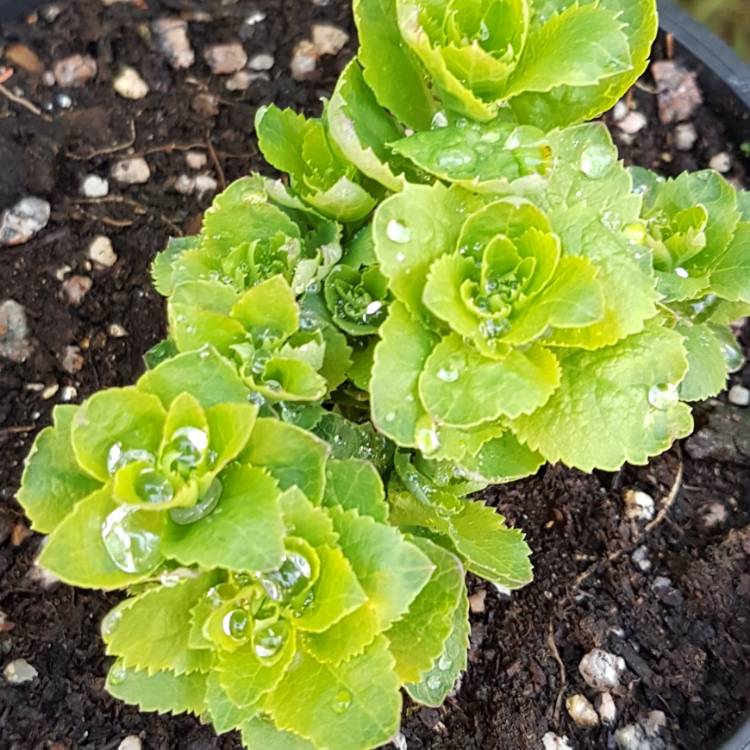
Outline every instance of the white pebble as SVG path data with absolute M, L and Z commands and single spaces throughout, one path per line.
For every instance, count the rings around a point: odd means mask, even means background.
M 127 336 L 128 334 L 124 327 L 117 323 L 112 323 L 108 328 L 108 332 L 111 337 L 116 338 L 122 338 Z
M 195 56 L 187 34 L 188 26 L 185 20 L 173 17 L 159 19 L 153 23 L 153 28 L 158 37 L 159 45 L 174 69 L 188 68 L 194 64 Z
M 183 173 L 176 178 L 173 185 L 175 191 L 183 195 L 189 195 L 193 193 L 195 189 L 195 178 Z
M 93 284 L 92 280 L 86 276 L 74 275 L 65 280 L 62 284 L 62 291 L 69 304 L 76 306 L 80 304 L 85 295 L 89 292 Z
M 744 407 L 750 405 L 750 390 L 741 385 L 737 384 L 730 389 L 728 395 L 729 401 L 734 405 Z
M 0 357 L 5 357 L 14 362 L 24 362 L 31 353 L 32 347 L 28 340 L 29 331 L 25 308 L 13 299 L 8 299 L 0 304 Z
M 635 110 L 630 112 L 618 123 L 618 127 L 625 133 L 629 135 L 633 135 L 641 131 L 648 123 L 646 116 L 640 111 Z
M 472 613 L 479 614 L 484 613 L 486 608 L 485 603 L 487 592 L 485 589 L 479 589 L 469 597 L 470 609 Z
M 391 744 L 398 750 L 408 750 L 407 742 L 405 736 L 400 732 L 391 740 Z
M 579 665 L 579 672 L 587 684 L 594 689 L 602 692 L 616 688 L 620 683 L 620 678 L 626 666 L 622 658 L 601 649 L 595 648 L 584 656 Z
M 61 392 L 61 401 L 66 402 L 70 402 L 74 400 L 77 396 L 77 389 L 73 386 L 65 386 Z
M 92 57 L 76 54 L 65 58 L 54 64 L 53 69 L 55 78 L 58 84 L 63 87 L 80 87 L 84 85 L 97 74 L 97 63 Z
M 122 184 L 144 184 L 150 179 L 151 173 L 147 161 L 141 157 L 134 157 L 119 161 L 112 166 L 111 174 L 114 179 Z
M 648 557 L 648 547 L 641 545 L 631 554 L 631 559 L 642 572 L 647 572 L 652 568 L 652 564 Z
M 185 161 L 188 168 L 193 169 L 200 169 L 206 166 L 207 162 L 207 156 L 204 152 L 198 151 L 188 151 L 185 155 Z
M 296 80 L 301 81 L 306 79 L 313 74 L 317 66 L 318 54 L 316 49 L 312 42 L 305 39 L 298 43 L 294 49 L 290 66 L 292 77 Z
M 628 106 L 625 101 L 619 100 L 613 109 L 612 115 L 614 120 L 618 122 L 624 119 L 628 114 L 630 110 Z
M 621 750 L 655 750 L 652 746 L 647 736 L 645 731 L 640 725 L 634 724 L 630 724 L 617 730 L 614 736 L 617 747 Z
M 710 168 L 720 173 L 725 174 L 731 170 L 732 166 L 732 161 L 730 155 L 726 152 L 722 152 L 712 157 L 709 163 Z
M 142 750 L 142 743 L 140 738 L 136 735 L 130 735 L 121 741 L 118 746 L 117 750 Z
M 204 55 L 206 60 L 214 74 L 219 75 L 226 75 L 235 73 L 243 68 L 247 62 L 247 55 L 243 47 L 240 43 L 234 43 L 220 44 L 214 45 L 206 49 Z
M 598 711 L 601 722 L 607 725 L 611 725 L 615 723 L 617 714 L 616 707 L 614 700 L 609 692 L 604 692 L 598 698 Z
M 195 177 L 195 191 L 200 199 L 205 195 L 210 194 L 212 195 L 218 191 L 218 184 L 215 178 L 207 174 L 200 174 Z
M 349 40 L 349 35 L 341 29 L 335 26 L 328 24 L 315 24 L 312 29 L 312 42 L 319 55 L 336 55 L 346 44 Z
M 52 398 L 58 392 L 59 388 L 59 383 L 54 383 L 44 389 L 41 395 L 43 400 L 48 400 Z
M 272 69 L 275 63 L 275 60 L 273 56 L 267 53 L 261 53 L 252 57 L 249 62 L 248 67 L 254 71 L 267 71 Z
M 543 749 L 546 750 L 574 750 L 567 736 L 559 736 L 552 732 L 548 732 L 542 737 Z
M 138 100 L 144 98 L 149 92 L 149 88 L 147 84 L 136 70 L 128 66 L 124 66 L 120 71 L 113 81 L 113 86 L 116 92 L 122 97 L 133 100 Z
M 653 519 L 655 512 L 655 503 L 653 497 L 644 492 L 636 490 L 630 489 L 624 493 L 625 515 L 628 519 L 635 520 L 642 520 L 647 521 Z
M 12 246 L 24 244 L 47 225 L 51 212 L 50 204 L 45 200 L 35 197 L 27 197 L 21 199 L 13 206 L 0 213 L 0 245 Z
M 44 589 L 48 589 L 60 583 L 60 579 L 52 572 L 41 566 L 36 561 L 26 574 L 26 578 L 31 581 L 38 584 Z
M 674 133 L 674 141 L 676 149 L 683 151 L 690 151 L 694 146 L 698 139 L 698 134 L 695 127 L 692 123 L 683 123 L 676 126 Z
M 105 236 L 101 235 L 94 238 L 90 244 L 88 250 L 88 255 L 89 259 L 99 266 L 108 268 L 113 266 L 117 261 L 118 257 L 113 248 L 111 240 Z
M 566 700 L 566 708 L 571 718 L 577 726 L 584 728 L 590 728 L 599 725 L 599 717 L 593 706 L 586 697 L 580 694 L 576 694 L 568 697 Z
M 89 198 L 98 198 L 107 196 L 109 191 L 109 184 L 107 179 L 92 174 L 84 177 L 81 182 L 80 190 L 82 195 Z
M 37 678 L 38 672 L 29 662 L 24 659 L 17 659 L 7 664 L 3 672 L 4 677 L 7 682 L 14 685 L 20 685 L 32 681 Z

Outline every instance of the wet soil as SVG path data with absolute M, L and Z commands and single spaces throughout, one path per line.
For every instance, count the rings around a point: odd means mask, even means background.
M 172 190 L 176 177 L 189 171 L 184 162 L 187 147 L 207 154 L 207 169 L 220 185 L 261 166 L 251 128 L 255 107 L 270 100 L 315 114 L 356 44 L 347 1 L 258 0 L 254 3 L 122 2 L 106 7 L 96 0 L 58 3 L 22 22 L 0 26 L 0 54 L 16 41 L 32 49 L 46 69 L 70 53 L 90 54 L 98 61 L 98 76 L 81 88 L 62 90 L 17 67 L 5 85 L 42 109 L 42 117 L 0 96 L 0 209 L 29 193 L 51 202 L 53 215 L 46 229 L 23 247 L 0 249 L 0 301 L 13 297 L 27 309 L 33 353 L 24 364 L 0 360 L 0 664 L 24 657 L 39 671 L 37 680 L 17 687 L 0 680 L 0 750 L 110 750 L 129 734 L 140 735 L 146 750 L 233 750 L 241 746 L 233 733 L 219 738 L 194 718 L 145 715 L 108 697 L 102 688 L 106 665 L 97 625 L 114 597 L 39 581 L 32 566 L 41 539 L 29 533 L 14 498 L 24 458 L 37 431 L 49 422 L 51 407 L 65 398 L 78 402 L 101 388 L 133 382 L 143 369 L 141 357 L 164 333 L 163 305 L 149 283 L 148 264 L 170 234 L 194 232 L 211 195 L 185 196 Z M 716 459 L 692 460 L 688 442 L 645 467 L 592 476 L 548 466 L 539 476 L 485 494 L 513 523 L 523 528 L 534 551 L 535 582 L 509 598 L 475 581 L 470 666 L 458 693 L 439 710 L 406 706 L 403 733 L 410 750 L 527 750 L 540 748 L 546 732 L 568 736 L 574 748 L 613 748 L 615 730 L 661 710 L 667 723 L 651 747 L 705 750 L 738 721 L 750 698 L 750 464 L 740 453 L 725 452 Z M 607 118 L 627 160 L 671 174 L 704 167 L 721 150 L 731 153 L 733 180 L 745 181 L 747 162 L 725 136 L 720 116 L 701 106 L 692 117 L 699 137 L 689 152 L 675 149 L 673 127 L 659 124 L 651 80 L 646 76 L 631 98 L 648 118 L 648 127 L 629 139 Z M 581 657 L 596 646 L 623 656 L 628 668 L 614 695 L 616 724 L 585 730 L 575 727 L 564 708 L 565 698 L 577 692 L 595 698 L 577 671 Z M 255 80 L 245 92 L 227 91 L 224 77 L 211 75 L 202 55 L 208 43 L 241 40 L 250 56 L 263 52 L 276 58 L 267 80 Z M 288 74 L 292 48 L 320 20 L 349 30 L 353 40 L 336 56 L 322 57 L 313 78 L 299 83 Z M 82 200 L 78 185 L 85 174 L 107 175 L 114 160 L 143 154 L 152 170 L 148 184 L 122 188 L 110 181 L 110 196 L 100 201 Z M 185 17 L 197 62 L 187 71 L 174 71 L 156 47 L 150 22 L 165 15 Z M 152 91 L 141 101 L 123 100 L 112 91 L 112 75 L 125 63 L 138 69 Z M 650 527 L 625 519 L 622 494 L 633 487 L 654 496 L 659 514 Z M 85 257 L 90 240 L 101 233 L 111 238 L 119 260 L 111 269 L 93 269 Z M 68 304 L 61 283 L 72 275 L 88 276 L 94 283 L 79 305 Z M 700 426 L 710 408 L 736 416 L 741 410 L 721 400 L 697 412 Z M 63 356 L 70 345 L 81 349 L 75 367 Z M 750 368 L 732 378 L 750 386 Z M 61 107 L 60 93 L 69 95 L 73 106 Z M 266 20 L 246 23 L 260 9 Z

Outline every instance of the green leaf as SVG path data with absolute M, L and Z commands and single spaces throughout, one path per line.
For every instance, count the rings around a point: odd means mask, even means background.
M 280 421 L 268 418 L 259 418 L 256 423 L 250 443 L 241 455 L 241 460 L 266 469 L 278 482 L 283 491 L 295 485 L 314 503 L 319 504 L 323 497 L 325 482 L 325 468 L 328 452 L 327 444 L 310 433 L 302 429 Z
M 199 351 L 189 352 L 176 356 L 143 375 L 139 381 L 137 386 L 140 391 L 157 395 L 165 409 L 181 393 L 186 392 L 195 397 L 204 408 L 228 402 L 247 402 L 250 392 L 231 363 L 212 348 L 208 347 Z
M 501 416 L 514 417 L 532 412 L 546 403 L 560 382 L 560 369 L 554 354 L 536 344 L 525 351 L 514 350 L 503 360 L 493 360 L 485 357 L 468 347 L 458 335 L 452 333 L 437 345 L 428 359 L 419 380 L 420 397 L 428 413 L 440 424 L 466 428 L 495 420 Z
M 171 520 L 167 520 L 162 539 L 162 548 L 165 554 L 184 565 L 199 565 L 206 569 L 221 568 L 237 571 L 262 571 L 275 569 L 280 564 L 284 551 L 285 528 L 280 500 L 281 492 L 275 479 L 262 468 L 234 464 L 220 475 L 222 491 L 217 507 L 206 516 L 190 524 L 178 524 Z
M 103 482 L 108 481 L 112 472 L 110 458 L 113 447 L 117 445 L 122 453 L 131 450 L 143 450 L 155 456 L 158 452 L 165 420 L 165 412 L 157 398 L 141 393 L 134 387 L 106 389 L 94 395 L 81 405 L 74 417 L 71 429 L 71 441 L 78 464 L 90 474 Z
M 183 674 L 178 676 L 168 671 L 161 671 L 151 675 L 146 672 L 125 668 L 119 661 L 110 668 L 105 686 L 107 692 L 114 697 L 127 703 L 138 706 L 141 711 L 155 711 L 174 714 L 189 713 L 198 714 L 202 711 L 206 687 L 206 676 L 200 673 Z
M 428 581 L 433 571 L 433 566 L 429 558 L 414 545 L 406 541 L 395 528 L 376 523 L 372 518 L 358 515 L 355 511 L 344 511 L 333 508 L 331 512 L 339 538 L 339 545 L 352 566 L 358 580 L 369 600 L 357 610 L 348 615 L 324 632 L 310 636 L 307 641 L 308 648 L 317 658 L 327 662 L 339 663 L 353 654 L 358 653 L 405 613 L 413 600 Z
M 414 447 L 417 424 L 426 414 L 419 397 L 419 378 L 426 362 L 438 341 L 437 337 L 413 318 L 405 306 L 399 303 L 392 303 L 389 308 L 389 315 L 380 330 L 380 340 L 375 350 L 370 389 L 372 419 L 376 428 L 399 445 L 405 447 Z
M 371 423 L 367 422 L 360 424 L 351 421 L 334 412 L 325 412 L 315 426 L 315 434 L 327 441 L 331 450 L 330 456 L 334 459 L 341 460 L 353 459 L 370 461 L 381 474 L 387 472 L 391 464 L 393 452 L 392 447 L 385 438 L 374 429 Z
M 315 745 L 303 738 L 291 732 L 284 731 L 277 728 L 270 719 L 263 717 L 256 717 L 244 723 L 242 727 L 242 741 L 251 750 L 316 750 Z
M 750 303 L 750 222 L 741 222 L 738 226 L 735 234 L 727 250 L 712 270 L 710 291 L 728 301 Z
M 504 518 L 493 509 L 478 501 L 465 500 L 460 512 L 450 517 L 448 533 L 456 549 L 465 560 L 468 570 L 496 585 L 512 590 L 522 587 L 532 580 L 532 568 L 529 559 L 531 551 L 524 540 L 524 536 L 519 530 L 508 528 L 505 524 Z
M 299 326 L 299 311 L 293 291 L 283 276 L 279 275 L 260 283 L 246 292 L 232 308 L 232 317 L 242 323 L 246 329 L 259 338 L 269 336 L 284 339 L 296 332 Z
M 364 69 L 364 77 L 381 105 L 388 109 L 402 121 L 415 130 L 428 130 L 438 107 L 430 91 L 430 86 L 420 62 L 404 45 L 396 20 L 396 0 L 354 0 L 354 16 L 360 38 L 359 59 Z
M 210 407 L 205 411 L 210 437 L 210 448 L 217 455 L 212 466 L 212 470 L 217 473 L 222 469 L 240 453 L 247 444 L 255 425 L 259 407 L 251 404 L 225 403 Z
M 219 672 L 215 668 L 207 675 L 205 700 L 207 717 L 216 733 L 221 734 L 239 728 L 248 719 L 248 713 L 254 713 L 254 709 L 249 711 L 234 705 L 219 681 Z
M 311 591 L 312 601 L 304 607 L 295 620 L 295 624 L 298 629 L 311 632 L 323 632 L 347 615 L 357 609 L 367 601 L 367 595 L 360 585 L 349 561 L 337 547 L 319 546 L 315 548 L 320 560 L 320 572 L 319 577 Z
M 278 727 L 309 739 L 317 746 L 337 750 L 350 750 L 354 747 L 374 747 L 387 742 L 397 731 L 400 719 L 401 703 L 398 680 L 393 670 L 393 660 L 385 638 L 379 638 L 363 653 L 336 667 L 319 661 L 303 649 L 299 651 L 285 678 L 267 700 L 265 707 Z
M 367 515 L 382 523 L 386 523 L 388 511 L 383 484 L 379 474 L 372 464 L 362 460 L 349 459 L 345 460 L 329 460 L 326 467 L 326 484 L 323 505 L 330 507 L 339 506 L 346 510 L 354 509 L 361 515 Z
M 291 487 L 281 496 L 284 520 L 289 535 L 302 538 L 315 547 L 326 545 L 335 545 L 338 537 L 335 531 L 331 517 L 324 509 L 313 505 L 298 487 Z
M 149 569 L 137 574 L 126 572 L 118 567 L 109 555 L 102 539 L 102 528 L 110 513 L 119 507 L 112 498 L 111 488 L 107 485 L 76 504 L 73 510 L 57 527 L 48 539 L 39 558 L 39 564 L 49 570 L 66 583 L 81 587 L 108 590 L 128 587 L 149 576 L 160 560 L 157 555 Z M 157 533 L 160 515 L 141 511 L 154 519 L 153 533 Z
M 615 471 L 624 463 L 645 464 L 649 457 L 664 452 L 675 440 L 690 435 L 693 425 L 689 407 L 676 401 L 677 388 L 687 371 L 687 361 L 682 338 L 678 333 L 650 324 L 643 332 L 629 337 L 614 345 L 591 352 L 577 351 L 561 355 L 562 379 L 560 386 L 545 407 L 530 415 L 519 417 L 511 426 L 521 440 L 540 453 L 550 462 L 562 461 L 569 466 L 590 472 L 593 468 Z M 648 399 L 651 391 L 653 401 L 665 408 L 654 407 Z
M 431 578 L 412 603 L 409 611 L 386 632 L 391 651 L 396 661 L 396 672 L 402 682 L 418 682 L 423 672 L 429 669 L 442 652 L 446 641 L 451 633 L 456 610 L 467 596 L 464 581 L 465 572 L 459 558 L 430 541 L 419 537 L 410 537 L 410 541 L 422 550 L 436 566 Z
M 677 330 L 683 337 L 688 359 L 688 373 L 680 385 L 680 397 L 686 401 L 700 401 L 715 396 L 726 387 L 729 370 L 724 351 L 725 347 L 724 335 L 726 330 L 709 323 L 693 324 L 686 322 L 677 326 Z
M 173 274 L 175 261 L 184 253 L 199 247 L 202 237 L 198 236 L 170 238 L 166 248 L 155 257 L 151 267 L 151 273 L 155 290 L 163 296 L 171 295 L 174 289 Z
M 275 168 L 290 175 L 295 181 L 301 181 L 307 168 L 302 153 L 301 147 L 306 135 L 310 131 L 311 124 L 304 116 L 289 109 L 281 109 L 273 105 L 259 109 L 256 115 L 255 127 L 260 149 L 266 160 Z
M 122 666 L 128 669 L 145 670 L 150 676 L 165 669 L 178 675 L 199 671 L 204 672 L 209 669 L 213 657 L 209 651 L 189 648 L 189 637 L 191 629 L 191 609 L 205 594 L 215 580 L 209 573 L 193 578 L 185 578 L 173 587 L 161 586 L 150 589 L 135 597 L 127 599 L 108 614 L 102 628 L 107 654 L 117 656 Z
M 53 411 L 54 426 L 46 427 L 38 436 L 27 458 L 17 499 L 30 519 L 35 530 L 42 533 L 50 533 L 64 520 L 73 509 L 76 503 L 96 490 L 100 484 L 82 471 L 77 462 L 71 444 L 71 426 L 78 407 L 67 405 L 57 405 Z
M 434 661 L 430 669 L 423 674 L 420 681 L 405 685 L 406 691 L 415 702 L 436 708 L 442 705 L 445 700 L 454 690 L 461 675 L 467 667 L 467 656 L 469 644 L 470 626 L 468 597 L 462 597 L 453 614 L 452 630 L 444 645 L 443 652 Z
M 476 476 L 489 483 L 496 484 L 514 481 L 535 474 L 544 462 L 544 457 L 524 444 L 510 431 L 506 431 L 499 437 L 494 437 L 483 443 L 476 454 L 463 456 L 460 461 L 462 468 L 468 471 L 472 476 Z

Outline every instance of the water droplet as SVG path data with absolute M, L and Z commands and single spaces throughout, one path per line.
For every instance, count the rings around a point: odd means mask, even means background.
M 282 389 L 282 384 L 278 381 L 273 379 L 269 379 L 264 382 L 265 387 L 266 387 L 273 392 L 280 392 Z
M 205 457 L 208 446 L 208 435 L 204 430 L 191 426 L 184 426 L 174 432 L 164 454 L 164 461 L 169 468 L 184 476 L 200 465 Z
M 437 430 L 433 427 L 425 427 L 416 430 L 416 446 L 423 454 L 428 456 L 435 453 L 440 447 L 440 440 Z
M 250 634 L 250 617 L 244 609 L 236 608 L 228 611 L 222 619 L 222 629 L 225 635 L 236 641 L 246 641 Z
M 388 423 L 392 423 L 396 418 L 396 412 L 394 411 L 390 411 L 392 412 L 388 412 L 385 416 L 385 421 Z
M 721 347 L 723 356 L 729 372 L 735 372 L 741 369 L 745 362 L 743 351 L 736 341 L 723 341 Z
M 102 621 L 101 626 L 101 633 L 103 638 L 106 639 L 112 634 L 122 619 L 122 612 L 118 609 L 114 609 L 109 611 Z
M 149 463 L 154 463 L 155 459 L 151 453 L 145 450 L 133 449 L 122 451 L 122 444 L 118 442 L 112 445 L 108 451 L 107 460 L 107 467 L 109 475 L 113 475 L 122 467 L 134 462 L 139 461 Z
M 157 530 L 160 514 L 141 510 L 136 507 L 124 505 L 118 507 L 109 514 L 102 525 L 102 541 L 113 563 L 120 569 L 127 573 L 139 574 L 150 572 L 161 562 L 160 539 Z
M 134 481 L 134 489 L 139 498 L 145 502 L 157 505 L 165 504 L 172 500 L 174 493 L 174 489 L 168 477 L 161 472 L 151 467 L 146 467 L 141 469 Z
M 411 239 L 411 231 L 404 225 L 395 219 L 391 219 L 388 224 L 386 230 L 387 237 L 393 242 L 399 244 L 403 244 L 408 243 Z
M 651 405 L 658 410 L 665 411 L 678 403 L 679 399 L 679 395 L 677 387 L 671 384 L 659 384 L 651 387 L 648 393 L 648 400 Z
M 222 494 L 223 488 L 219 479 L 214 479 L 209 487 L 194 506 L 181 508 L 174 508 L 170 510 L 170 516 L 173 521 L 180 525 L 189 525 L 209 515 L 216 507 Z
M 437 378 L 442 381 L 446 383 L 451 383 L 456 382 L 459 378 L 460 375 L 457 369 L 451 368 L 440 368 L 437 374 Z
M 437 129 L 444 128 L 448 126 L 448 119 L 445 113 L 439 110 L 433 117 L 431 125 L 432 129 Z
M 289 625 L 283 619 L 267 626 L 258 631 L 254 636 L 253 641 L 253 647 L 256 655 L 259 659 L 268 660 L 278 655 L 286 640 L 289 634 Z
M 114 665 L 111 669 L 108 676 L 110 684 L 115 685 L 120 685 L 126 680 L 127 676 L 127 670 L 123 667 L 119 665 Z
M 622 221 L 619 215 L 613 211 L 609 210 L 606 210 L 601 213 L 601 220 L 603 225 L 609 229 L 615 231 L 619 230 L 622 225 Z
M 584 150 L 581 156 L 580 167 L 582 172 L 587 176 L 593 179 L 598 179 L 602 178 L 610 172 L 615 160 L 610 148 L 602 145 L 591 145 Z
M 444 653 L 440 658 L 437 665 L 441 671 L 446 671 L 450 669 L 452 665 L 452 660 Z
M 505 319 L 495 319 L 492 318 L 483 320 L 479 327 L 480 334 L 486 339 L 495 339 L 500 337 L 507 333 L 510 328 L 510 323 Z
M 438 157 L 437 164 L 440 169 L 450 170 L 457 169 L 470 165 L 474 162 L 474 155 L 470 152 L 458 149 L 455 149 L 442 154 Z
M 632 223 L 625 226 L 623 231 L 628 240 L 637 244 L 642 244 L 646 239 L 647 234 L 645 226 L 640 223 Z
M 379 312 L 383 308 L 383 303 L 380 301 L 373 301 L 366 306 L 365 312 L 367 316 L 372 316 Z
M 440 676 L 436 674 L 431 674 L 427 681 L 427 687 L 431 690 L 438 690 L 441 686 L 442 682 Z
M 352 694 L 346 690 L 340 690 L 334 698 L 333 707 L 334 712 L 341 714 L 350 708 L 352 701 Z
M 312 575 L 312 567 L 310 562 L 300 551 L 287 551 L 281 565 L 277 570 L 259 574 L 259 580 L 269 598 L 277 602 L 287 602 L 304 591 L 310 582 Z
M 480 21 L 479 38 L 482 41 L 487 41 L 490 37 L 490 31 L 488 26 L 485 20 Z
M 689 274 L 688 272 L 685 268 L 681 267 L 677 267 L 675 270 L 675 274 L 679 277 L 685 279 L 689 278 Z
M 483 134 L 480 138 L 481 142 L 491 144 L 497 143 L 501 137 L 500 133 L 495 131 L 491 131 Z M 509 145 L 510 139 L 506 143 L 506 148 L 513 148 Z
M 168 588 L 172 588 L 176 586 L 181 582 L 189 578 L 195 578 L 198 574 L 191 569 L 182 567 L 162 573 L 159 577 L 159 580 L 162 585 Z
M 398 252 L 395 257 L 396 261 L 400 263 L 405 262 L 407 257 L 406 254 L 402 252 Z

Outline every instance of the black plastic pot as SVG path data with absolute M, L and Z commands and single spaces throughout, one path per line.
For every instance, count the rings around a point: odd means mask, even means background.
M 730 48 L 698 22 L 694 21 L 688 14 L 674 6 L 670 0 L 659 0 L 660 24 L 663 32 L 674 38 L 676 58 L 698 74 L 703 93 L 709 105 L 723 116 L 729 134 L 737 144 L 750 143 L 750 66 L 739 59 Z M 20 19 L 45 3 L 39 0 L 0 0 L 0 22 Z M 748 715 L 736 731 L 719 742 L 719 750 L 750 750 L 750 715 Z

